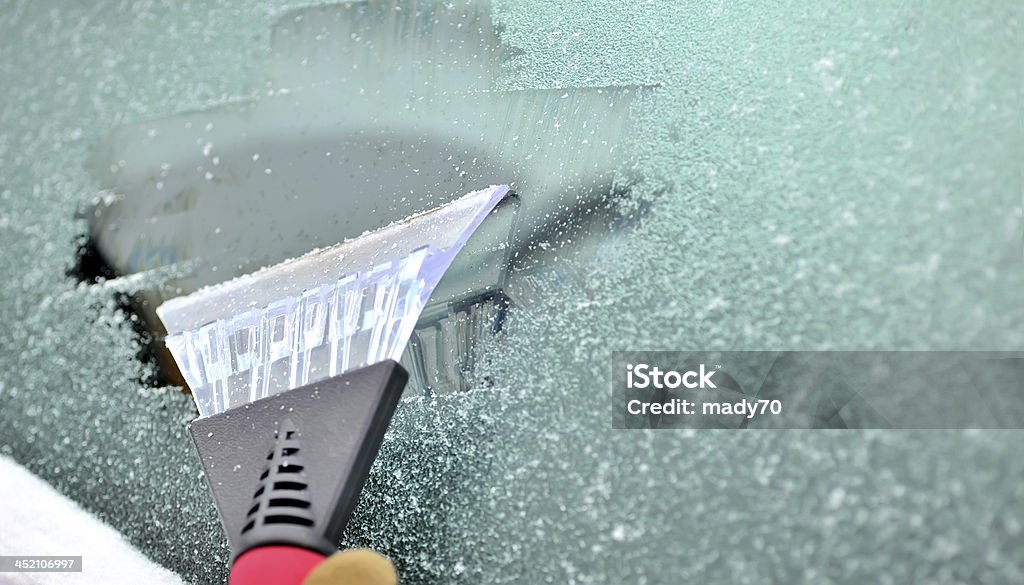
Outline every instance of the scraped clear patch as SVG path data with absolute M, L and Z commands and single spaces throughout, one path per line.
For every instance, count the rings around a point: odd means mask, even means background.
M 451 203 L 349 241 L 165 303 L 156 310 L 169 331 L 165 342 L 189 385 L 201 416 L 208 416 L 279 392 L 387 359 L 399 360 L 427 300 L 454 258 L 484 219 L 508 193 L 507 186 L 495 186 L 469 194 Z

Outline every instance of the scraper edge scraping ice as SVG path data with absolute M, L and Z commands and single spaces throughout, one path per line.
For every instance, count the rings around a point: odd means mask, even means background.
M 201 416 L 188 426 L 230 543 L 233 585 L 301 583 L 304 575 L 334 551 L 359 495 L 408 377 L 397 361 L 430 294 L 470 236 L 509 193 L 507 186 L 493 186 L 363 236 L 168 302 L 156 309 L 168 330 L 167 345 L 190 386 Z

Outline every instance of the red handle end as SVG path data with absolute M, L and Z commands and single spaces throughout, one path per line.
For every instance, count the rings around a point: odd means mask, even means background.
M 287 546 L 263 546 L 246 552 L 235 560 L 229 578 L 229 585 L 300 585 L 311 571 L 326 558 L 321 554 L 300 548 Z

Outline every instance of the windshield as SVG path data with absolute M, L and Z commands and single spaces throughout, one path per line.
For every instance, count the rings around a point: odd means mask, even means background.
M 1024 350 L 1024 243 L 1019 10 L 1010 3 L 956 5 L 709 2 L 563 2 L 449 2 L 143 2 L 7 2 L 0 11 L 0 450 L 119 531 L 144 554 L 192 583 L 224 582 L 228 560 L 224 534 L 184 427 L 198 412 L 164 346 L 156 306 L 208 286 L 361 235 L 492 185 L 510 185 L 520 205 L 481 236 L 496 253 L 455 266 L 438 310 L 424 312 L 402 362 L 413 374 L 342 543 L 375 548 L 393 558 L 405 583 L 816 582 L 1016 582 L 1022 573 L 1022 490 L 1021 430 L 616 430 L 608 414 L 614 351 Z

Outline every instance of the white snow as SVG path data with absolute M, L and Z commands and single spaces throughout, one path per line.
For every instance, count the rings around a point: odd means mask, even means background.
M 152 562 L 123 539 L 122 535 L 56 491 L 48 484 L 8 457 L 0 456 L 0 556 L 25 555 L 65 555 L 82 557 L 82 573 L 52 572 L 0 573 L 0 583 L 7 585 L 90 584 L 132 583 L 152 585 L 183 585 L 183 581 L 168 570 Z

